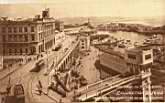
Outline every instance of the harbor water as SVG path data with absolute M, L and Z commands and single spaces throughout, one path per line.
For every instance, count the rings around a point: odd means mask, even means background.
M 130 32 L 119 31 L 115 32 L 110 32 L 108 33 L 106 31 L 105 34 L 108 34 L 111 36 L 113 36 L 113 37 L 118 39 L 119 40 L 120 39 L 129 40 L 133 43 L 138 42 L 136 43 L 143 44 L 144 41 L 146 41 L 144 40 L 150 38 L 151 36 L 152 35 L 138 34 L 140 33 Z M 157 37 L 160 38 L 161 42 L 162 40 L 162 36 L 158 34 Z M 100 31 L 103 33 L 104 35 L 104 32 Z

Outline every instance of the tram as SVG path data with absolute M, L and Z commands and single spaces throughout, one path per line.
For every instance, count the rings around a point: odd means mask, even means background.
M 30 72 L 39 72 L 41 70 L 42 66 L 44 66 L 45 63 L 43 59 L 40 60 L 35 64 L 34 68 L 31 69 Z
M 24 96 L 25 92 L 24 94 L 24 89 L 22 84 L 18 84 L 16 85 L 15 85 L 13 90 L 14 94 L 15 98 L 16 96 L 17 102 L 18 103 L 25 103 L 25 94 Z

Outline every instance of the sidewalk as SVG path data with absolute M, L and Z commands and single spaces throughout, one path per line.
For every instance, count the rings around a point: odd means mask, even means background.
M 85 56 L 84 55 L 80 61 L 81 61 L 80 69 L 79 70 L 81 75 L 82 75 L 87 79 L 88 83 L 89 84 L 93 83 L 99 80 L 100 80 L 100 72 L 96 69 L 95 65 L 95 61 L 96 61 L 98 57 L 98 52 L 97 54 L 98 50 L 97 49 L 91 46 L 91 52 L 89 52 L 89 55 Z

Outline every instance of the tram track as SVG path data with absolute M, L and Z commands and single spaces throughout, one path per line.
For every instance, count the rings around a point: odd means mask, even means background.
M 24 103 L 33 103 L 32 99 L 31 101 L 32 90 L 31 92 L 32 84 L 32 80 L 34 79 L 34 75 L 31 75 L 30 79 L 27 81 L 30 81 L 26 84 L 27 86 L 25 89 L 25 90 L 27 94 L 25 100 L 26 98 L 26 102 Z M 30 89 L 30 93 L 29 91 Z
M 27 101 L 24 103 L 41 103 L 37 101 L 36 100 L 34 96 L 34 95 L 33 91 L 34 93 L 33 83 L 34 83 L 36 79 L 40 78 L 40 76 L 44 74 L 44 70 L 46 69 L 42 69 L 40 72 L 36 73 L 32 73 L 28 81 L 29 82 L 25 84 L 27 85 L 25 92 L 26 90 L 27 96 Z M 42 93 L 50 99 L 54 101 L 51 103 L 58 103 L 58 101 L 50 96 L 45 94 L 45 92 Z

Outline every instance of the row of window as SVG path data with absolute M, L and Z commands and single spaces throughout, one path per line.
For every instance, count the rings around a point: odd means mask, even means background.
M 136 55 L 130 54 L 128 54 L 128 58 L 132 59 L 136 59 Z
M 21 48 L 17 49 L 19 48 L 12 49 L 10 48 L 5 51 L 4 49 L 4 52 L 5 54 L 9 54 L 9 55 L 13 54 L 17 55 L 22 54 L 32 54 L 36 52 L 36 51 L 35 47 L 31 47 L 28 51 L 28 48 L 23 49 Z
M 35 39 L 35 35 L 33 34 L 31 34 L 31 38 L 30 36 L 28 40 L 28 35 L 7 35 L 9 36 L 5 35 L 2 35 L 2 38 L 3 42 L 26 42 L 31 39 L 31 41 L 34 41 Z
M 21 33 L 24 32 L 28 32 L 28 27 L 2 27 L 1 30 L 2 33 L 19 33 L 17 32 Z M 34 32 L 35 30 L 33 25 L 30 29 L 31 32 Z
M 128 58 L 136 60 L 134 59 L 136 59 L 136 55 L 128 54 Z M 151 54 L 147 54 L 149 55 L 145 55 L 145 60 L 151 59 Z
M 54 29 L 54 26 L 52 25 L 46 25 L 48 26 L 43 25 L 39 25 L 38 28 L 39 31 L 42 31 L 44 29 L 48 30 L 49 29 Z M 55 24 L 54 23 L 54 25 L 55 25 Z
M 85 40 L 83 38 L 81 41 L 81 49 L 85 49 Z
M 53 34 L 53 30 L 49 30 L 39 33 L 39 40 L 41 40 L 45 37 Z

